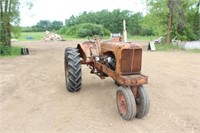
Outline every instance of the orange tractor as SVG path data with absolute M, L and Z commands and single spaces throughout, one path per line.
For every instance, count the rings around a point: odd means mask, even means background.
M 91 70 L 91 74 L 95 74 L 101 78 L 101 79 L 105 79 L 105 77 L 111 77 L 115 82 L 118 86 L 116 94 L 116 100 L 117 106 L 119 113 L 123 119 L 128 120 L 135 118 L 142 118 L 148 114 L 150 103 L 149 97 L 147 92 L 143 85 L 148 83 L 148 77 L 141 74 L 142 50 L 141 45 L 135 44 L 137 43 L 127 42 L 125 23 L 125 21 L 122 23 L 124 24 L 123 39 L 119 36 L 118 38 L 114 38 L 109 41 L 100 42 L 99 36 L 94 36 L 93 41 L 90 40 L 77 45 L 77 48 L 65 48 L 65 71 L 66 87 L 69 92 L 75 92 L 81 90 L 82 74 L 81 65 L 84 64 L 88 66 Z

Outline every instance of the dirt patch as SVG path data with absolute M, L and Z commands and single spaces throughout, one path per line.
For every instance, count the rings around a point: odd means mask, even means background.
M 149 84 L 145 85 L 148 91 L 150 97 L 151 103 L 149 114 L 144 119 L 135 119 L 131 121 L 125 121 L 118 115 L 115 99 L 116 91 L 116 87 L 112 79 L 108 78 L 104 80 L 99 79 L 97 76 L 89 74 L 89 69 L 83 65 L 83 85 L 81 90 L 76 93 L 68 93 L 65 87 L 64 74 L 64 49 L 69 46 L 75 46 L 82 41 L 50 42 L 37 41 L 39 42 L 16 42 L 12 45 L 22 45 L 28 48 L 31 55 L 5 59 L 0 59 L 0 121 L 0 132 L 7 133 L 18 133 L 27 132 L 25 133 L 46 132 L 50 133 L 53 132 L 70 133 L 83 132 L 92 133 L 97 132 L 101 133 L 106 132 L 114 133 L 119 132 L 131 133 L 135 132 L 174 133 L 200 133 L 200 78 L 200 54 L 176 51 L 170 52 L 152 52 L 146 51 L 146 45 L 143 53 L 143 59 L 142 74 L 149 76 Z

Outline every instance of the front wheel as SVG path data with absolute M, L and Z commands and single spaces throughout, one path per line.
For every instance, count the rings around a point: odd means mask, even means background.
M 132 120 L 136 115 L 136 105 L 134 96 L 130 88 L 119 86 L 121 87 L 118 87 L 116 95 L 116 99 L 118 111 L 122 118 L 126 120 Z
M 137 95 L 135 99 L 137 108 L 136 118 L 139 118 L 140 119 L 147 115 L 149 111 L 150 106 L 150 102 L 148 94 L 146 90 L 143 86 L 139 86 L 137 91 Z
M 65 68 L 65 75 L 66 87 L 68 91 L 72 92 L 79 91 L 81 88 L 82 76 L 81 67 L 81 63 L 80 52 L 79 54 L 78 49 L 74 48 L 66 48 L 65 51 L 65 58 L 64 62 Z

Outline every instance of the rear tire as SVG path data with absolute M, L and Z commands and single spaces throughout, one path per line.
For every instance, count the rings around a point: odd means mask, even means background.
M 65 75 L 66 87 L 69 92 L 75 92 L 80 90 L 81 88 L 82 76 L 81 67 L 81 63 L 80 52 L 79 54 L 78 49 L 74 48 L 66 48 L 65 51 L 65 62 L 64 60 L 65 68 Z
M 118 111 L 122 118 L 126 120 L 132 120 L 136 115 L 136 105 L 134 96 L 130 88 L 125 87 L 125 88 L 121 86 L 119 87 L 118 87 L 116 95 L 116 99 Z

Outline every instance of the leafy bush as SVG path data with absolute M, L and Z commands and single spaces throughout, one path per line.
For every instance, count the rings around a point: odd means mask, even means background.
M 58 34 L 60 34 L 64 35 L 66 33 L 67 29 L 68 28 L 64 26 L 64 27 L 61 28 L 58 32 Z
M 70 36 L 76 36 L 76 34 L 77 26 L 72 26 L 68 28 L 67 29 L 65 33 L 65 35 Z
M 66 31 L 65 35 L 70 36 L 74 36 L 83 38 L 89 36 L 98 35 L 102 35 L 106 36 L 110 35 L 110 31 L 107 29 L 106 29 L 102 27 L 104 26 L 90 23 L 84 23 L 82 24 L 81 24 L 74 26 L 69 27 Z M 63 28 L 60 33 L 62 32 L 63 33 L 64 28 Z
M 0 45 L 0 55 L 10 55 L 11 51 L 10 47 L 9 46 L 5 46 L 1 44 Z
M 12 47 L 14 46 L 8 47 L 10 46 L 3 46 L 0 42 L 0 56 L 10 56 L 8 55 L 16 56 L 21 55 L 20 51 L 21 53 L 21 47 L 16 46 Z
M 103 32 L 105 36 L 110 36 L 111 33 L 108 29 L 104 28 L 103 27 Z
M 89 29 L 80 28 L 76 31 L 76 35 L 79 37 L 82 37 L 83 38 L 87 36 L 92 36 L 92 31 Z

